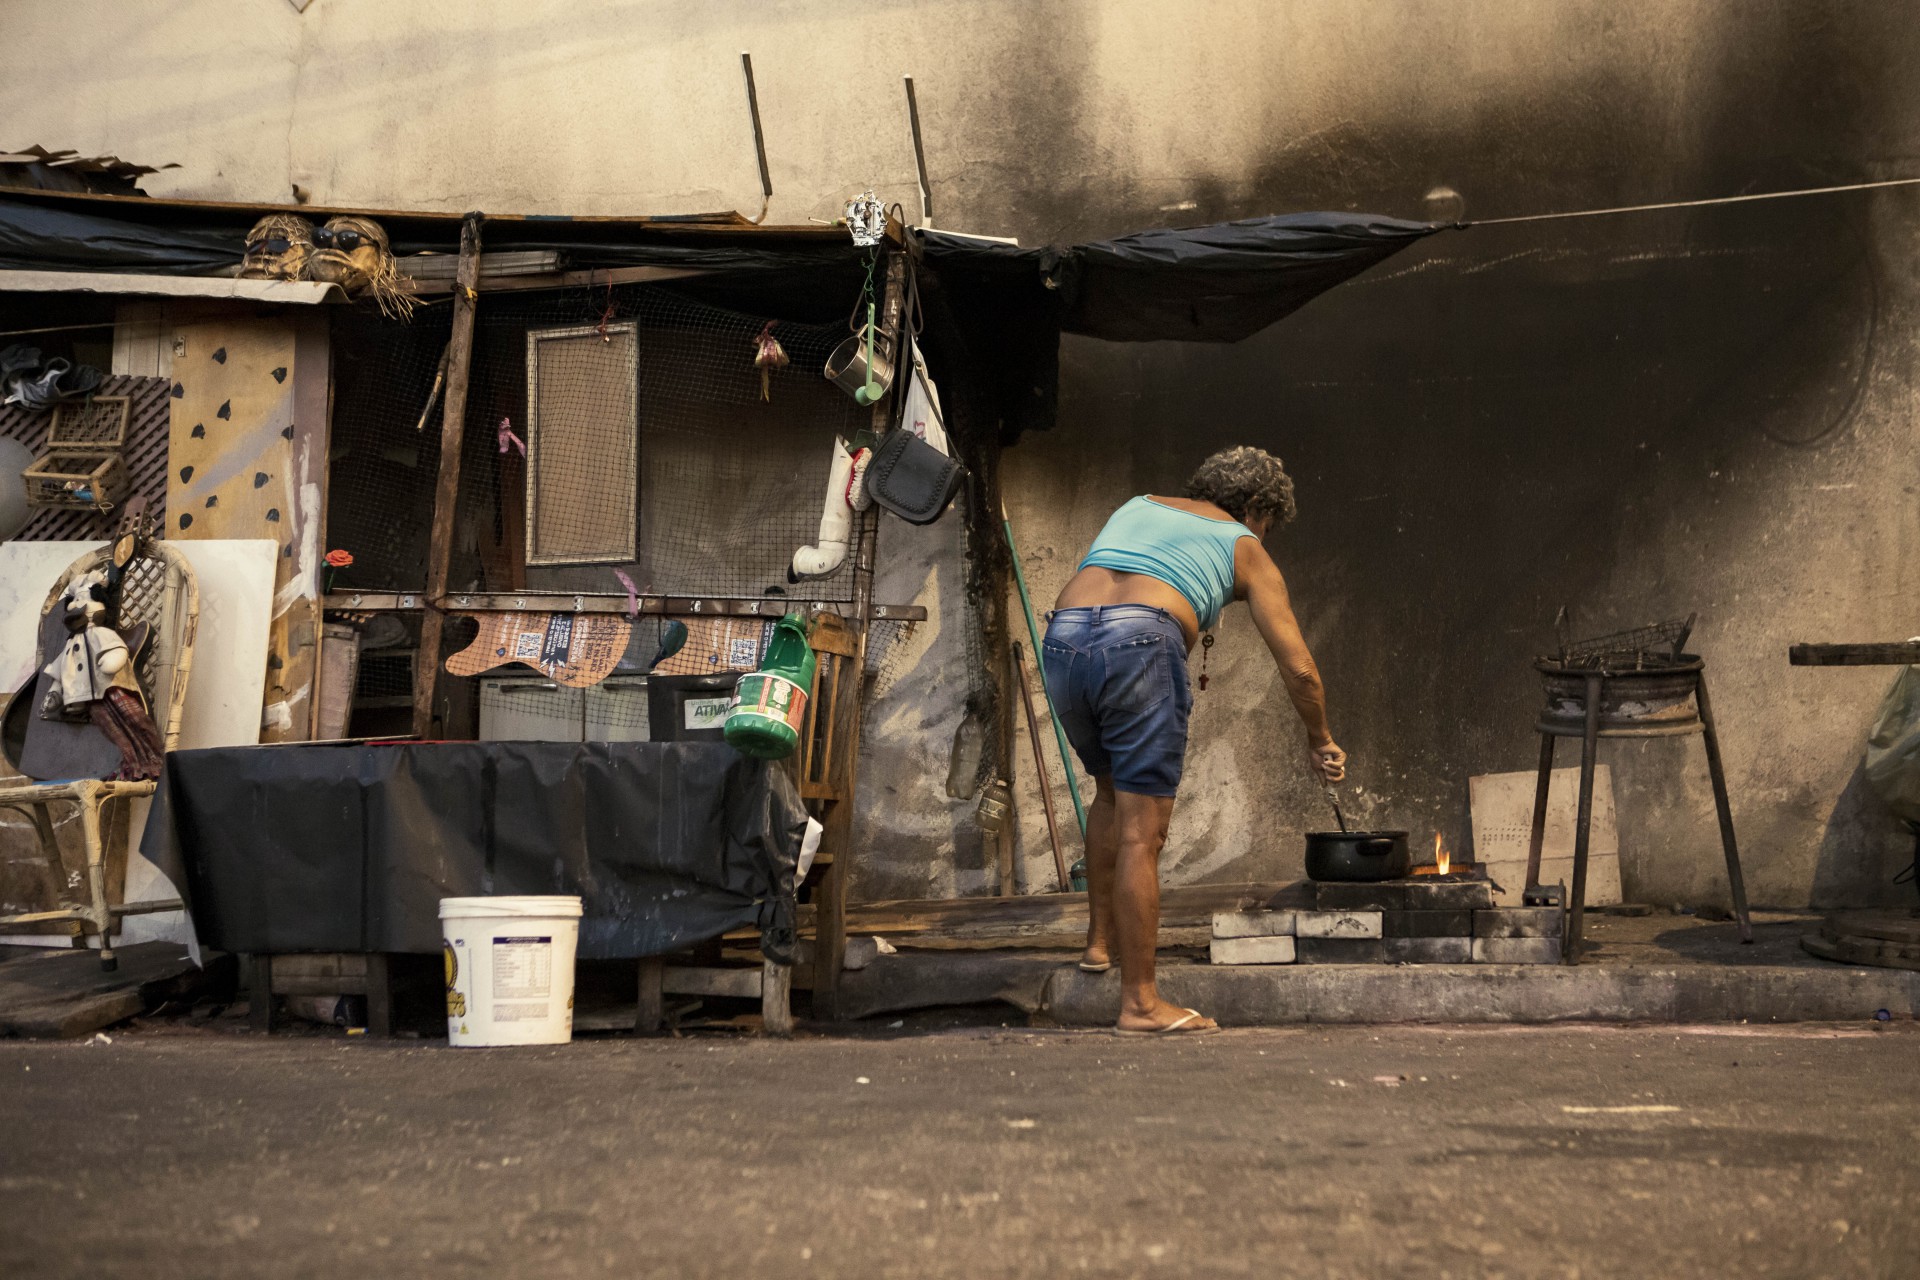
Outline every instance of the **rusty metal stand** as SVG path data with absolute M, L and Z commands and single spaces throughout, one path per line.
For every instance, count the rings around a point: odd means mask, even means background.
M 1691 670 L 1675 673 L 1691 676 L 1691 694 L 1697 714 L 1665 720 L 1635 721 L 1628 718 L 1603 719 L 1611 673 L 1604 670 L 1585 671 L 1581 721 L 1543 714 L 1536 727 L 1543 740 L 1530 834 L 1526 894 L 1529 901 L 1546 901 L 1550 895 L 1538 885 L 1556 737 L 1581 737 L 1582 749 L 1573 864 L 1573 881 L 1566 905 L 1565 964 L 1577 964 L 1581 952 L 1593 802 L 1593 785 L 1600 739 L 1699 735 L 1703 737 L 1734 912 L 1743 942 L 1752 943 L 1753 935 L 1720 748 L 1703 670 L 1697 659 Z

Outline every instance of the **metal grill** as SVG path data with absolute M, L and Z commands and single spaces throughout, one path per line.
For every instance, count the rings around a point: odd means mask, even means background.
M 1667 669 L 1684 663 L 1683 650 L 1698 614 L 1691 614 L 1684 619 L 1649 624 L 1575 642 L 1568 638 L 1570 611 L 1563 607 L 1555 622 L 1561 646 L 1556 661 L 1562 666 L 1579 669 L 1617 671 L 1643 671 Z

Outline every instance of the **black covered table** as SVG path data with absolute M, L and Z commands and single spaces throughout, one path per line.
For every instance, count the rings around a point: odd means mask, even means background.
M 807 818 L 796 788 L 783 769 L 710 742 L 563 743 L 516 742 L 236 747 L 171 753 L 141 849 L 181 890 L 204 944 L 238 953 L 343 952 L 439 953 L 441 897 L 565 893 L 583 898 L 579 954 L 585 960 L 659 955 L 747 925 L 758 926 L 769 959 L 788 961 L 793 945 L 794 872 Z

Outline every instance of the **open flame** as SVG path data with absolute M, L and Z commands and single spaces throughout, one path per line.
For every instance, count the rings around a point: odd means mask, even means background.
M 1443 876 L 1449 874 L 1451 863 L 1451 854 L 1444 847 L 1441 835 L 1436 833 L 1434 845 L 1435 849 L 1434 861 L 1437 875 Z

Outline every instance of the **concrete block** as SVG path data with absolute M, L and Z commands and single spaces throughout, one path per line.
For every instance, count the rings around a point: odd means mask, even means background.
M 1389 960 L 1384 941 L 1378 938 L 1321 938 L 1301 937 L 1296 940 L 1296 959 L 1299 964 L 1384 964 Z
M 1472 958 L 1474 962 L 1513 964 L 1560 964 L 1563 957 L 1561 939 L 1557 937 L 1487 938 L 1472 939 Z
M 1289 964 L 1296 960 L 1296 942 L 1292 936 L 1247 936 L 1234 938 L 1216 938 L 1210 943 L 1209 960 L 1213 965 Z
M 1226 1026 L 1409 1023 L 1546 1024 L 1560 1022 L 1778 1023 L 1855 1021 L 1886 1007 L 1899 1027 L 1920 1012 L 1920 972 L 1840 965 L 1700 964 L 1652 965 L 1348 965 L 1295 964 L 1271 966 L 1161 965 L 1157 976 L 1162 997 L 1175 1004 L 1200 1008 Z M 1045 999 L 1046 1017 L 1066 1026 L 1112 1026 L 1119 1013 L 1120 983 L 1094 981 L 1055 961 Z M 931 972 L 989 952 L 927 951 L 923 954 Z M 861 979 L 913 956 L 905 951 L 854 977 Z M 1355 945 L 1334 940 L 1313 945 Z
M 1315 905 L 1322 910 L 1449 910 L 1490 908 L 1494 905 L 1492 885 L 1484 880 L 1437 881 L 1432 877 L 1410 877 L 1402 880 L 1374 882 L 1321 882 L 1314 885 Z
M 1473 936 L 1477 938 L 1559 938 L 1563 935 L 1564 909 L 1556 907 L 1516 907 L 1473 911 Z
M 1392 910 L 1384 913 L 1382 936 L 1386 938 L 1471 938 L 1473 931 L 1473 918 L 1475 913 L 1467 909 L 1450 910 Z
M 1212 937 L 1222 939 L 1280 936 L 1291 936 L 1295 929 L 1295 913 L 1291 911 L 1234 911 L 1214 913 L 1212 920 Z
M 1472 949 L 1473 939 L 1463 936 L 1445 936 L 1441 937 L 1391 937 L 1382 939 L 1386 960 L 1393 963 L 1436 964 L 1467 964 L 1473 959 Z
M 1377 939 L 1382 936 L 1383 924 L 1382 913 L 1378 911 L 1303 911 L 1295 914 L 1294 935 L 1301 938 L 1338 938 Z

